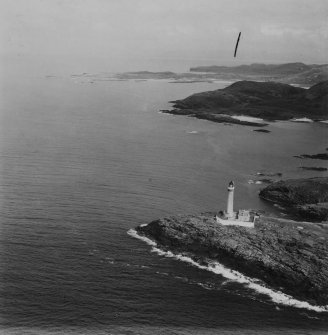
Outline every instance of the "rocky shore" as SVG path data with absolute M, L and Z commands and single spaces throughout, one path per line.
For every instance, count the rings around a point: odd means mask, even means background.
M 328 305 L 328 231 L 325 225 L 304 223 L 262 216 L 256 224 L 254 229 L 235 226 L 223 226 L 215 222 L 213 213 L 205 213 L 198 215 L 175 216 L 156 220 L 147 225 L 139 226 L 136 232 L 157 242 L 160 248 L 188 256 L 202 264 L 216 261 L 230 268 L 238 271 L 250 277 L 257 278 L 269 286 L 297 298 L 313 304 Z
M 298 156 L 294 156 L 297 158 L 306 159 L 313 159 L 328 160 L 328 153 L 319 153 L 317 154 L 310 155 L 308 154 L 303 154 Z
M 252 126 L 265 126 L 265 120 L 269 121 L 282 120 L 289 120 L 297 118 L 305 118 L 317 121 L 323 120 L 327 120 L 328 116 L 327 112 L 328 96 L 328 81 L 325 81 L 306 89 L 276 82 L 239 81 L 223 89 L 194 94 L 182 100 L 173 101 L 174 105 L 172 110 L 162 111 L 167 113 L 179 115 L 185 115 L 217 122 L 234 123 Z M 246 116 L 259 119 L 258 121 L 238 119 L 236 116 Z
M 260 191 L 259 195 L 261 198 L 280 205 L 286 208 L 290 213 L 295 215 L 301 219 L 320 222 L 323 221 L 328 221 L 328 177 L 315 178 L 291 179 L 273 183 Z

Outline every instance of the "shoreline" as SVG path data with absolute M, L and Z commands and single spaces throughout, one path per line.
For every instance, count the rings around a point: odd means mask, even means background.
M 228 280 L 238 283 L 247 287 L 260 294 L 263 294 L 269 297 L 273 303 L 290 307 L 305 309 L 319 313 L 328 312 L 328 305 L 325 306 L 313 305 L 305 301 L 298 300 L 291 296 L 284 293 L 265 286 L 259 279 L 246 276 L 235 270 L 228 268 L 216 261 L 212 260 L 206 265 L 198 263 L 191 255 L 187 256 L 182 254 L 176 254 L 169 250 L 162 250 L 155 241 L 144 235 L 139 234 L 137 230 L 131 229 L 126 233 L 134 238 L 138 239 L 144 242 L 148 245 L 152 247 L 151 252 L 157 253 L 160 256 L 171 258 L 190 264 L 200 269 L 212 272 L 225 278 Z M 138 227 L 145 227 L 149 224 L 143 224 Z
M 268 122 L 282 121 L 305 122 L 326 121 L 327 117 L 325 110 L 325 103 L 327 102 L 328 86 L 328 81 L 324 81 L 306 89 L 276 82 L 238 81 L 224 88 L 211 91 L 207 91 L 193 94 L 183 99 L 170 101 L 173 105 L 171 110 L 166 110 L 165 112 L 178 115 L 185 115 L 217 122 L 223 122 L 236 123 L 244 125 L 259 126 L 266 126 Z
M 192 256 L 192 260 L 201 265 L 217 262 L 231 271 L 236 271 L 249 278 L 257 278 L 264 283 L 266 287 L 276 292 L 278 291 L 299 301 L 307 302 L 311 305 L 328 307 L 328 249 L 326 245 L 326 240 L 328 236 L 328 231 L 324 225 L 307 222 L 288 220 L 278 218 L 263 216 L 256 223 L 254 228 L 248 228 L 237 226 L 222 226 L 216 222 L 212 213 L 200 213 L 202 214 L 172 216 L 153 221 L 147 225 L 137 226 L 136 232 L 146 238 L 152 240 L 152 246 L 158 246 L 161 250 L 184 256 Z

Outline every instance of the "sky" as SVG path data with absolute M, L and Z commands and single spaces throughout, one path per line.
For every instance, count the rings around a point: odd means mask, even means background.
M 88 70 L 109 71 L 136 70 L 186 70 L 193 65 L 234 65 L 256 63 L 280 63 L 285 62 L 326 63 L 328 59 L 328 0 L 323 0 L 0 0 L 1 37 L 0 54 L 2 61 L 11 60 L 35 62 L 40 66 L 69 67 Z M 239 31 L 242 31 L 237 57 L 233 58 L 234 48 Z

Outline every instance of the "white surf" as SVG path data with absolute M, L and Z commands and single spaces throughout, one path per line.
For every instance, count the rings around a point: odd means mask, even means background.
M 269 296 L 274 303 L 319 312 L 328 312 L 328 305 L 324 306 L 311 305 L 310 303 L 298 300 L 282 292 L 266 287 L 259 283 L 258 279 L 248 277 L 237 271 L 229 269 L 218 262 L 214 262 L 214 261 L 207 265 L 202 265 L 198 263 L 191 258 L 180 254 L 175 254 L 170 251 L 164 251 L 157 247 L 157 243 L 146 237 L 138 234 L 136 230 L 130 229 L 128 232 L 129 235 L 145 242 L 152 247 L 151 251 L 156 253 L 161 256 L 172 258 L 185 262 L 204 270 L 210 271 L 216 274 L 218 274 L 229 280 L 243 284 L 257 292 Z

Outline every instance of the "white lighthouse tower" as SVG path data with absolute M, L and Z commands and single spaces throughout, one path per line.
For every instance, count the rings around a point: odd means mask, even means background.
M 227 208 L 225 212 L 220 215 L 215 215 L 216 222 L 222 225 L 227 226 L 240 226 L 250 228 L 255 228 L 255 220 L 259 218 L 259 215 L 254 211 L 242 209 L 234 212 L 233 208 L 234 196 L 234 183 L 232 180 L 228 185 L 228 191 Z
M 234 192 L 234 183 L 232 180 L 229 184 L 227 189 L 228 191 L 227 209 L 226 214 L 227 218 L 234 218 L 235 216 L 235 214 L 233 210 Z

